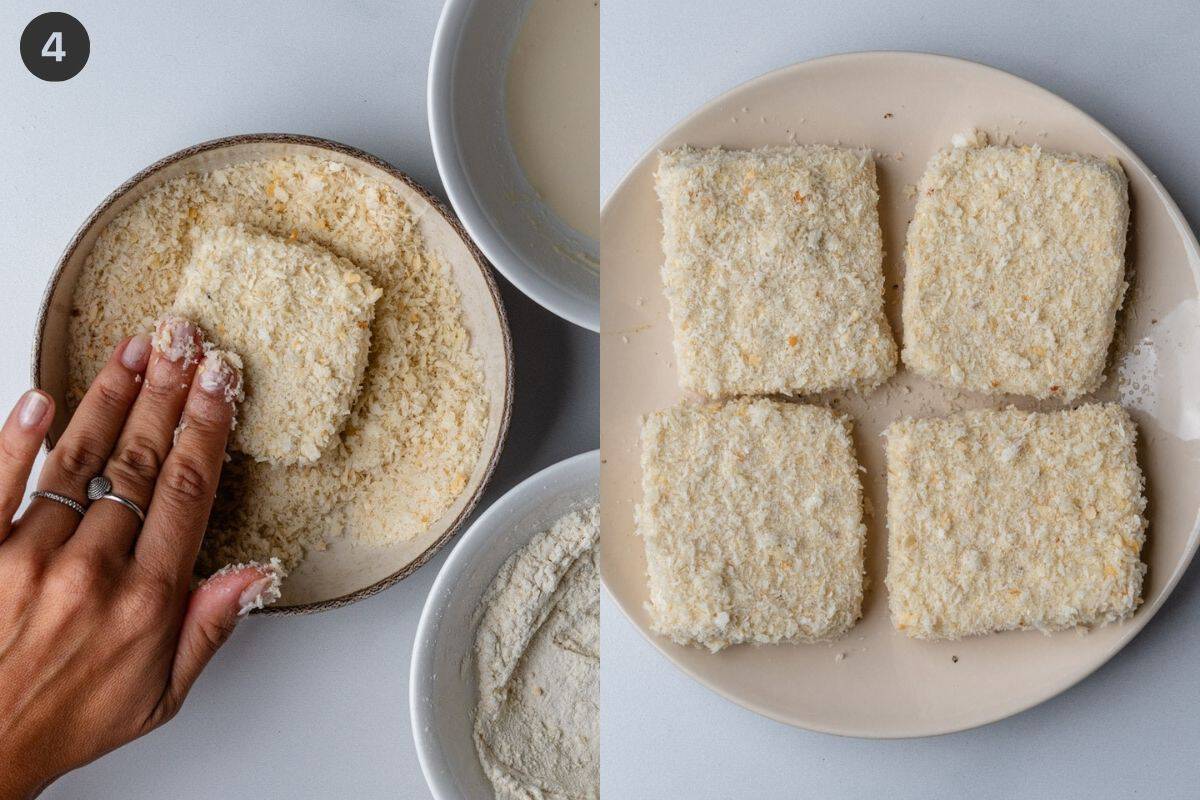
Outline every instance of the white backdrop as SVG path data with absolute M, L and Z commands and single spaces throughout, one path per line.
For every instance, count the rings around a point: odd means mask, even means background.
M 34 315 L 50 269 L 75 228 L 112 187 L 157 157 L 205 138 L 239 132 L 281 130 L 329 136 L 375 152 L 439 192 L 423 111 L 425 66 L 440 4 L 437 0 L 339 2 L 71 3 L 48 5 L 9 0 L 0 9 L 0 117 L 0 274 L 5 306 L 0 322 L 0 401 L 6 408 L 26 386 Z M 797 731 L 740 710 L 677 673 L 608 603 L 604 604 L 603 761 L 605 796 L 626 800 L 833 797 L 1184 797 L 1197 795 L 1200 728 L 1195 664 L 1200 660 L 1200 587 L 1193 567 L 1159 615 L 1123 654 L 1075 689 L 1030 712 L 974 732 L 927 740 L 891 742 L 854 741 Z M 1159 175 L 1192 222 L 1200 222 L 1200 158 L 1197 154 L 1200 10 L 1194 3 L 1007 3 L 859 0 L 822 4 L 785 0 L 603 0 L 602 178 L 606 193 L 661 133 L 709 98 L 761 72 L 818 55 L 861 49 L 929 50 L 981 60 L 1038 82 L 1084 108 L 1134 148 Z M 55 798 L 427 798 L 408 732 L 406 683 L 413 627 L 440 558 L 397 587 L 349 608 L 300 619 L 248 621 L 202 678 L 184 711 L 169 727 L 61 781 L 44 796 Z M 546 464 L 595 446 L 596 337 L 555 320 L 509 289 L 505 292 L 518 350 L 518 409 L 508 447 L 490 497 Z M 26 73 L 15 51 L 20 31 L 33 16 L 49 9 L 70 11 L 86 25 L 92 38 L 91 61 L 79 76 L 62 85 L 43 84 Z
M 170 152 L 208 138 L 244 132 L 278 131 L 317 134 L 355 145 L 386 159 L 442 195 L 427 134 L 424 81 L 440 0 L 331 2 L 280 0 L 166 3 L 144 1 L 50 3 L 7 0 L 0 4 L 0 254 L 0 408 L 7 410 L 29 383 L 29 358 L 35 315 L 49 273 L 72 233 L 104 196 L 134 172 Z M 352 606 L 311 616 L 247 620 L 201 678 L 179 717 L 163 729 L 59 781 L 43 797 L 97 800 L 224 800 L 228 798 L 428 798 L 413 746 L 407 704 L 408 669 L 417 617 L 444 554 L 392 589 Z M 534 306 L 501 280 L 517 355 L 516 403 L 509 440 L 483 507 L 521 479 L 551 463 L 598 446 L 598 338 Z M 91 40 L 91 59 L 80 75 L 62 84 L 43 83 L 27 73 L 17 53 L 21 31 L 34 16 L 50 9 L 70 12 L 86 26 Z
M 1158 615 L 1124 652 L 1076 688 L 1029 712 L 975 731 L 930 739 L 903 741 L 850 740 L 788 728 L 734 706 L 680 674 L 648 644 L 606 597 L 602 610 L 602 778 L 605 797 L 627 800 L 825 798 L 1166 798 L 1200 796 L 1200 701 L 1196 665 L 1200 660 L 1200 577 L 1194 565 Z M 1200 222 L 1200 93 L 1197 89 L 1200 5 L 1192 2 L 1080 2 L 940 0 L 741 0 L 602 0 L 602 187 L 606 197 L 624 174 L 662 134 L 701 104 L 746 80 L 787 64 L 837 52 L 889 49 L 937 52 L 982 61 L 1035 81 L 1086 110 L 1123 139 L 1156 171 L 1194 226 Z

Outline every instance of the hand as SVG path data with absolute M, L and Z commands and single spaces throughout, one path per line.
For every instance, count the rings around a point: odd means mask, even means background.
M 176 714 L 195 679 L 247 609 L 277 598 L 279 576 L 272 566 L 246 565 L 223 571 L 191 592 L 192 573 L 216 489 L 242 377 L 237 369 L 215 353 L 197 364 L 202 334 L 186 320 L 167 319 L 152 341 L 145 333 L 123 341 L 94 381 L 40 474 L 38 489 L 62 494 L 86 505 L 86 486 L 94 475 L 105 474 L 116 493 L 147 511 L 144 525 L 133 511 L 110 499 L 91 502 L 84 515 L 52 499 L 34 499 L 21 519 L 14 521 L 36 454 L 55 414 L 52 398 L 36 390 L 24 394 L 0 431 L 0 798 L 32 797 L 58 776 L 158 727 Z

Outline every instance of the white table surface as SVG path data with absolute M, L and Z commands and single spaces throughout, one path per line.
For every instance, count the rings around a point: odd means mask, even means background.
M 738 708 L 675 670 L 626 620 L 607 596 L 602 607 L 602 784 L 605 797 L 704 800 L 732 798 L 1091 798 L 1200 796 L 1200 702 L 1196 666 L 1200 658 L 1200 575 L 1195 564 L 1156 617 L 1123 652 L 1080 685 L 1033 710 L 974 731 L 920 740 L 880 741 L 846 739 L 789 728 Z M 890 49 L 938 52 L 988 63 L 1037 82 L 1083 108 L 1130 145 L 1160 177 L 1195 227 L 1200 221 L 1200 92 L 1196 91 L 1200 5 L 1180 2 L 1092 3 L 865 0 L 811 3 L 794 0 L 602 0 L 602 189 L 606 197 L 629 168 L 664 132 L 708 100 L 757 75 L 795 62 L 837 52 Z
M 441 195 L 426 125 L 425 88 L 427 62 L 440 1 L 326 3 L 273 0 L 189 3 L 41 3 L 7 0 L 0 10 L 0 218 L 0 282 L 4 295 L 0 331 L 0 404 L 5 410 L 29 384 L 29 359 L 35 314 L 51 269 L 74 230 L 111 189 L 139 169 L 164 155 L 204 139 L 243 132 L 280 131 L 321 135 L 363 148 L 396 165 Z M 428 798 L 409 728 L 407 688 L 412 639 L 426 594 L 444 559 L 444 553 L 390 590 L 351 606 L 310 616 L 246 620 L 200 679 L 180 715 L 170 725 L 58 781 L 44 797 L 130 800 L 256 798 Z M 482 507 L 539 468 L 598 446 L 598 338 L 535 306 L 500 279 L 516 348 L 516 404 L 507 446 Z M 81 74 L 64 84 L 43 83 L 27 73 L 17 55 L 17 41 L 28 20 L 49 9 L 69 11 L 82 21 L 91 37 L 91 58 Z

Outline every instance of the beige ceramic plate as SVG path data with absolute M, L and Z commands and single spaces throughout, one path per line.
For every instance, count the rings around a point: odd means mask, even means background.
M 1200 402 L 1195 365 L 1200 362 L 1200 316 L 1196 292 L 1200 261 L 1195 240 L 1171 198 L 1135 154 L 1087 115 L 1045 90 L 995 69 L 944 57 L 903 53 L 864 53 L 831 57 L 790 67 L 756 79 L 707 105 L 672 131 L 634 167 L 606 203 L 602 213 L 602 576 L 618 605 L 667 657 L 706 686 L 754 711 L 796 726 L 854 736 L 897 737 L 945 733 L 994 721 L 1050 698 L 1103 664 L 1147 623 L 1180 577 L 1196 548 L 1200 484 Z M 1022 144 L 1116 156 L 1129 174 L 1133 203 L 1131 261 L 1135 273 L 1105 386 L 1093 397 L 1121 400 L 1133 412 L 1141 434 L 1140 458 L 1148 483 L 1150 525 L 1144 605 L 1130 621 L 1086 634 L 1015 632 L 950 643 L 917 643 L 891 630 L 886 609 L 886 498 L 882 430 L 897 416 L 938 414 L 988 404 L 986 398 L 943 391 L 903 371 L 870 397 L 820 398 L 852 416 L 870 509 L 867 563 L 869 583 L 863 618 L 842 640 L 826 645 L 735 647 L 717 655 L 674 645 L 648 631 L 644 547 L 634 533 L 633 506 L 640 499 L 639 416 L 679 400 L 666 304 L 659 279 L 661 227 L 652 178 L 658 150 L 683 145 L 750 147 L 793 142 L 868 146 L 877 152 L 886 261 L 888 314 L 898 335 L 903 266 L 899 257 L 913 206 L 910 195 L 928 158 L 956 133 L 975 126 Z M 1026 408 L 1037 405 L 1012 397 L 1011 402 Z
M 104 226 L 151 189 L 188 172 L 212 170 L 247 161 L 302 153 L 322 157 L 357 167 L 392 186 L 413 209 L 427 246 L 443 258 L 461 295 L 464 321 L 482 365 L 485 385 L 490 397 L 489 417 L 480 455 L 465 489 L 446 512 L 421 535 L 411 540 L 380 546 L 336 542 L 323 552 L 313 552 L 287 577 L 281 601 L 264 613 L 301 613 L 343 605 L 376 592 L 405 577 L 427 561 L 455 533 L 477 503 L 497 461 L 508 426 L 512 400 L 512 351 L 507 321 L 491 271 L 455 218 L 429 193 L 393 167 L 357 149 L 324 139 L 284 134 L 263 134 L 232 137 L 203 143 L 174 154 L 145 169 L 114 191 L 82 226 L 68 246 L 53 275 L 43 303 L 34 353 L 33 383 L 53 395 L 61 408 L 65 408 L 67 324 L 73 292 L 81 267 Z M 51 446 L 66 425 L 66 419 L 58 419 L 47 441 Z

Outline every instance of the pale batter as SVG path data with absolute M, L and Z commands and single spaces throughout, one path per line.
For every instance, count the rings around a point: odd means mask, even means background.
M 507 78 L 507 114 L 509 135 L 517 158 L 529 181 L 543 200 L 571 227 L 597 240 L 599 234 L 599 0 L 533 0 L 511 52 Z

